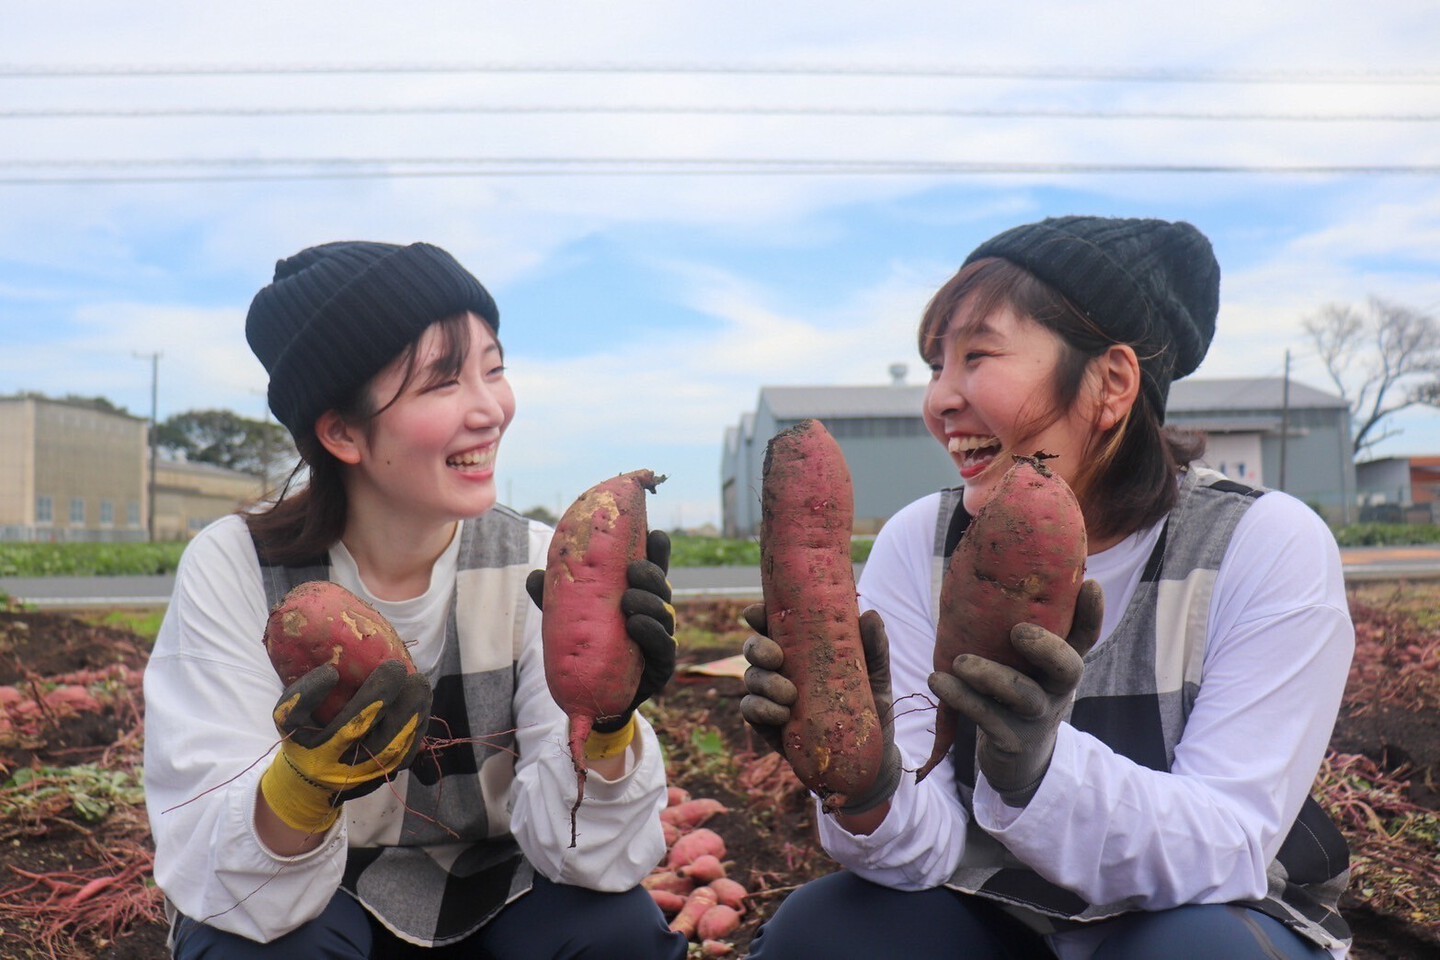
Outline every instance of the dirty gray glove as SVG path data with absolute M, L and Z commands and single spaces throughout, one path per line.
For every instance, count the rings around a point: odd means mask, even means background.
M 1098 639 L 1103 618 L 1103 594 L 1097 581 L 1090 580 L 1081 585 L 1071 632 L 1065 640 L 1034 624 L 1018 624 L 1011 630 L 1011 641 L 1017 651 L 1033 665 L 1034 679 L 1021 672 L 977 655 L 956 656 L 951 673 L 935 672 L 929 678 L 929 687 L 945 704 L 977 724 L 977 759 L 982 773 L 1007 805 L 1022 808 L 1034 796 L 1048 769 L 1053 753 L 1059 724 L 1069 708 L 1083 673 L 1083 657 Z
M 779 673 L 785 659 L 781 645 L 768 638 L 764 604 L 753 604 L 742 610 L 742 616 L 755 634 L 746 640 L 742 652 L 750 665 L 745 674 L 746 695 L 740 705 L 742 715 L 756 733 L 775 750 L 783 755 L 782 730 L 790 718 L 790 707 L 795 703 L 797 692 L 794 684 Z M 892 700 L 887 636 L 880 614 L 874 610 L 860 614 L 859 625 L 869 684 L 883 733 L 884 747 L 880 769 L 871 788 L 836 811 L 848 815 L 865 813 L 889 800 L 897 789 L 902 772 L 899 752 L 894 743 Z

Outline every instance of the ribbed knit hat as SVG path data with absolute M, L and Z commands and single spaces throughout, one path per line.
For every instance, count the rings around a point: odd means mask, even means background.
M 272 282 L 255 294 L 245 322 L 247 341 L 270 375 L 268 398 L 271 410 L 297 440 L 310 432 L 321 413 L 345 401 L 435 321 L 471 310 L 498 332 L 498 309 L 487 290 L 447 252 L 428 243 L 401 245 L 346 240 L 312 247 L 277 262 Z
M 1134 346 L 1141 365 L 1145 390 L 1150 394 L 1158 415 L 1163 418 L 1170 383 L 1193 372 L 1204 358 L 1214 334 L 1218 310 L 1220 269 L 1209 240 L 1191 224 L 1159 220 L 1066 216 L 1012 228 L 981 244 L 964 262 L 995 256 L 1015 263 L 1058 290 L 1113 340 Z

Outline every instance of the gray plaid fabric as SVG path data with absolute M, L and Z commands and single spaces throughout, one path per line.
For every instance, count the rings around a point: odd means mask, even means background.
M 528 521 L 507 508 L 498 507 L 462 525 L 456 582 L 434 694 L 428 737 L 457 742 L 440 750 L 423 752 L 391 785 L 347 805 L 347 813 L 358 806 L 360 819 L 373 807 L 404 797 L 404 812 L 379 826 L 384 838 L 373 846 L 351 846 L 341 885 L 385 925 L 407 941 L 437 946 L 462 939 L 489 921 L 502 907 L 532 887 L 534 871 L 510 834 L 505 796 L 514 777 L 514 694 L 528 598 L 523 582 L 530 569 Z M 295 584 L 329 577 L 328 562 L 323 558 L 313 566 L 261 567 L 268 603 L 273 607 Z
M 1213 583 L 1236 525 L 1249 506 L 1266 491 L 1240 485 L 1211 470 L 1191 469 L 1183 478 L 1181 495 L 1150 558 L 1125 615 L 1112 637 L 1086 657 L 1085 672 L 1068 721 L 1136 762 L 1157 770 L 1169 770 L 1199 688 Z M 1350 943 L 1351 933 L 1336 906 L 1349 878 L 1347 845 L 1339 831 L 1313 798 L 1308 798 L 1269 872 L 1270 886 L 1265 899 L 1242 904 L 1275 917 L 1311 941 L 1328 948 Z M 966 855 L 947 887 L 993 899 L 1042 933 L 1063 930 L 1078 922 L 1098 920 L 1138 909 L 1132 901 L 1094 905 L 1028 869 L 972 821 L 968 827 Z M 969 519 L 961 507 L 961 489 L 943 492 L 936 532 L 932 592 L 938 617 L 939 583 L 947 562 Z M 954 752 L 957 786 L 966 809 L 972 809 L 975 775 L 975 727 L 962 716 Z

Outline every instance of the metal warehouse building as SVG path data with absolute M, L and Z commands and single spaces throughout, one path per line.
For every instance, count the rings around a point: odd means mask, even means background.
M 889 386 L 767 386 L 760 390 L 756 408 L 725 432 L 721 469 L 722 534 L 729 537 L 756 536 L 760 522 L 759 495 L 764 454 L 769 438 L 806 418 L 820 419 L 837 439 L 847 459 L 855 485 L 857 534 L 872 534 L 903 505 L 958 481 L 958 475 L 948 456 L 926 430 L 921 419 L 924 386 L 905 384 L 898 377 Z M 1282 378 L 1183 380 L 1172 385 L 1166 421 L 1207 434 L 1206 463 L 1242 482 L 1285 490 L 1315 507 L 1332 523 L 1353 521 L 1356 485 L 1347 405 L 1340 397 Z

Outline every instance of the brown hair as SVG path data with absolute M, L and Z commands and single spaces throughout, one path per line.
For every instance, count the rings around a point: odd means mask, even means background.
M 1163 426 L 1164 410 L 1157 408 L 1148 391 L 1141 390 L 1128 414 L 1090 449 L 1074 483 L 1092 540 L 1126 535 L 1157 521 L 1173 507 L 1178 494 L 1176 480 L 1181 470 L 1204 451 L 1204 437 Z M 1078 398 L 1090 362 L 1117 343 L 1053 287 L 1008 260 L 987 257 L 967 264 L 939 289 L 927 305 L 918 330 L 918 348 L 928 363 L 936 359 L 946 332 L 957 315 L 980 320 L 1006 307 L 1056 333 L 1062 343 L 1061 357 L 1054 373 L 1051 405 L 1035 425 L 1038 429 L 1060 417 Z
M 345 487 L 343 465 L 321 443 L 311 423 L 305 435 L 294 437 L 300 460 L 274 499 L 258 510 L 243 514 L 264 565 L 299 565 L 322 561 L 328 549 L 344 535 L 349 502 Z M 367 433 L 374 419 L 397 401 L 420 374 L 417 350 L 420 337 L 414 338 L 395 359 L 405 367 L 402 380 L 394 395 L 380 405 L 372 392 L 373 379 L 330 407 L 347 423 L 365 426 Z M 459 374 L 471 347 L 469 313 L 460 313 L 435 322 L 441 338 L 441 354 L 426 374 L 426 384 L 437 383 Z M 309 474 L 300 484 L 302 470 Z

